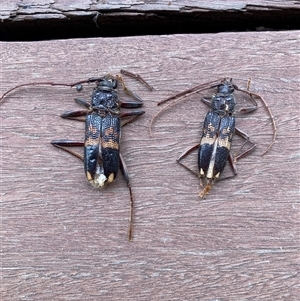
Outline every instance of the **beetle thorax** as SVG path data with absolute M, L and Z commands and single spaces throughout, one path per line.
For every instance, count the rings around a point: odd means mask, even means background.
M 119 101 L 117 95 L 118 94 L 114 91 L 108 91 L 98 90 L 98 89 L 93 93 L 92 98 L 92 102 L 91 104 L 93 109 L 108 110 L 115 110 L 119 108 Z
M 234 96 L 231 94 L 227 94 L 219 93 L 212 97 L 212 99 L 211 106 L 213 111 L 217 111 L 226 113 L 230 113 L 233 114 L 234 112 L 235 107 L 236 103 Z

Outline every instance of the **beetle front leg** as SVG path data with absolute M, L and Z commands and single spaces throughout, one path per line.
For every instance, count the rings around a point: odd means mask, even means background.
M 267 148 L 262 154 L 261 156 L 265 155 L 271 148 L 275 142 L 276 138 L 277 129 L 274 117 L 267 103 L 262 96 L 259 95 L 250 91 L 248 91 L 249 87 L 249 83 L 248 86 L 247 90 L 240 89 L 236 87 L 235 88 L 236 90 L 241 91 L 249 95 L 251 100 L 253 104 L 253 107 L 245 108 L 240 109 L 240 112 L 244 113 L 248 113 L 256 110 L 258 107 L 257 101 L 253 98 L 255 97 L 261 101 L 268 113 L 272 123 L 273 131 L 273 137 L 272 141 Z
M 118 75 L 116 77 L 119 82 L 121 82 L 123 89 L 125 92 L 125 93 L 129 95 L 135 99 L 142 103 L 142 99 L 136 94 L 127 87 L 122 77 Z
M 120 72 L 125 75 L 129 76 L 139 81 L 145 85 L 150 91 L 153 91 L 154 89 L 151 85 L 146 82 L 146 80 L 145 80 L 138 74 L 133 73 L 123 69 L 122 68 Z
M 258 109 L 258 104 L 256 100 L 254 98 L 252 94 L 249 90 L 250 86 L 250 80 L 248 80 L 247 86 L 247 90 L 245 90 L 241 89 L 236 86 L 234 86 L 235 90 L 242 92 L 248 95 L 253 105 L 254 106 L 239 109 L 239 113 L 242 113 L 247 114 L 252 112 Z

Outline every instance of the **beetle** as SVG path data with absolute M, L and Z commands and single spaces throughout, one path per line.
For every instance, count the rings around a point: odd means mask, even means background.
M 131 122 L 139 116 L 143 115 L 145 111 L 140 109 L 143 104 L 142 99 L 125 86 L 123 78 L 119 75 L 113 76 L 108 74 L 102 77 L 96 77 L 70 84 L 47 82 L 38 82 L 18 85 L 4 93 L 0 99 L 0 101 L 9 93 L 18 88 L 30 85 L 74 86 L 81 92 L 83 83 L 97 83 L 92 93 L 90 102 L 80 98 L 75 98 L 76 102 L 85 108 L 81 110 L 70 111 L 60 114 L 62 118 L 85 121 L 85 136 L 84 141 L 77 141 L 65 139 L 59 139 L 51 141 L 52 145 L 69 153 L 83 161 L 85 174 L 87 179 L 92 186 L 96 188 L 103 188 L 108 184 L 112 183 L 116 178 L 120 167 L 128 187 L 130 195 L 130 210 L 128 239 L 132 241 L 133 215 L 133 196 L 128 174 L 128 170 L 120 151 L 121 127 Z M 121 70 L 121 73 L 127 75 L 136 79 L 143 83 L 150 91 L 154 89 L 140 76 L 125 70 Z M 124 101 L 120 99 L 117 89 L 119 84 L 122 84 L 125 93 L 131 96 L 133 100 Z M 83 155 L 72 150 L 71 148 L 77 146 L 84 147 Z M 120 109 L 127 108 L 132 110 L 124 111 Z
M 249 136 L 235 126 L 235 108 L 237 103 L 234 95 L 234 91 L 240 91 L 249 95 L 252 102 L 250 107 L 239 109 L 243 113 L 249 113 L 254 111 L 259 107 L 254 97 L 259 98 L 267 110 L 272 120 L 273 132 L 273 137 L 272 141 L 266 150 L 262 155 L 268 152 L 274 143 L 276 138 L 276 126 L 274 118 L 265 100 L 259 95 L 249 91 L 250 80 L 248 84 L 247 90 L 240 89 L 233 83 L 231 78 L 226 78 L 221 81 L 217 81 L 197 86 L 177 94 L 159 102 L 158 106 L 171 100 L 176 100 L 176 102 L 169 105 L 156 114 L 152 119 L 150 125 L 150 135 L 152 135 L 151 128 L 154 121 L 161 113 L 170 107 L 189 96 L 214 87 L 217 91 L 212 95 L 211 99 L 202 98 L 201 101 L 212 108 L 206 115 L 203 126 L 200 142 L 181 155 L 177 160 L 179 164 L 198 177 L 200 181 L 200 186 L 203 187 L 203 178 L 206 178 L 206 184 L 199 194 L 199 197 L 204 198 L 210 191 L 214 182 L 219 179 L 228 160 L 235 176 L 237 174 L 236 163 L 237 160 L 247 155 L 255 149 L 256 145 L 251 141 Z M 198 148 L 198 170 L 197 173 L 181 162 L 183 158 Z M 239 152 L 234 156 L 230 153 L 231 149 L 232 139 L 234 134 L 241 136 L 245 141 L 241 147 Z M 242 150 L 247 143 L 250 147 L 243 151 Z

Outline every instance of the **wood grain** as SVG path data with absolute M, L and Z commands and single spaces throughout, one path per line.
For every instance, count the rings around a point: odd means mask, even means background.
M 282 1 L 270 0 L 260 1 L 256 0 L 246 1 L 209 1 L 205 0 L 197 1 L 188 1 L 184 0 L 174 1 L 118 1 L 56 0 L 50 1 L 44 0 L 25 2 L 14 0 L 8 0 L 1 4 L 0 17 L 0 32 L 1 40 L 10 41 L 25 41 L 99 37 L 112 37 L 125 36 L 173 34 L 209 33 L 231 31 L 282 30 L 292 30 L 299 29 L 300 2 L 291 0 Z
M 46 0 L 33 1 L 25 4 L 15 0 L 9 0 L 2 4 L 0 15 L 3 20 L 12 20 L 16 21 L 46 19 L 65 19 L 82 15 L 95 15 L 99 10 L 103 15 L 110 14 L 116 15 L 121 12 L 130 14 L 133 16 L 136 14 L 161 13 L 165 14 L 178 12 L 183 13 L 203 12 L 216 11 L 243 11 L 246 13 L 262 10 L 300 9 L 299 1 L 289 0 L 284 1 L 267 0 L 261 1 L 257 0 L 227 1 L 218 1 L 196 0 L 190 1 L 185 0 L 175 1 L 121 1 L 117 0 L 103 1 L 88 1 L 84 0 L 78 1 L 55 0 L 50 2 Z
M 79 122 L 64 120 L 59 116 L 64 111 L 78 107 L 72 100 L 79 95 L 88 98 L 94 85 L 87 85 L 82 93 L 67 87 L 38 86 L 21 88 L 7 96 L 0 104 L 1 128 L 1 196 L 2 276 L 1 292 L 2 300 L 250 300 L 297 300 L 299 289 L 298 270 L 299 258 L 299 32 L 234 33 L 93 39 L 61 40 L 29 43 L 1 43 L 1 93 L 18 84 L 42 81 L 71 82 L 108 73 L 115 74 L 122 68 L 138 73 L 156 88 L 152 93 L 132 79 L 126 79 L 128 86 L 144 99 L 146 114 L 124 128 L 122 134 L 122 151 L 129 170 L 134 197 L 134 242 L 127 242 L 129 206 L 129 194 L 121 175 L 105 190 L 95 190 L 86 181 L 81 161 L 51 146 L 50 140 L 62 138 L 83 139 L 85 126 Z M 233 77 L 241 88 L 252 78 L 251 89 L 265 98 L 274 114 L 278 129 L 277 141 L 269 153 L 260 157 L 273 135 L 270 120 L 263 108 L 243 118 L 238 118 L 237 125 L 246 132 L 258 146 L 255 152 L 238 163 L 238 177 L 216 183 L 210 195 L 204 200 L 198 199 L 199 181 L 174 161 L 184 151 L 199 141 L 199 133 L 207 109 L 195 96 L 163 113 L 154 123 L 152 139 L 149 135 L 148 127 L 152 116 L 159 111 L 156 102 L 177 92 L 225 76 Z M 196 158 L 192 154 L 187 161 L 196 169 Z

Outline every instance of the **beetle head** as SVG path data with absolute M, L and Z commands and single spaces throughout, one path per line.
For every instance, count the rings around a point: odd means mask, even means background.
M 108 74 L 101 78 L 99 80 L 97 83 L 97 87 L 101 89 L 101 88 L 110 89 L 116 89 L 118 84 L 118 82 L 116 78 L 111 75 Z
M 218 93 L 227 94 L 232 94 L 234 91 L 234 87 L 232 83 L 232 79 L 230 78 L 225 78 L 220 85 L 217 86 L 217 89 Z

